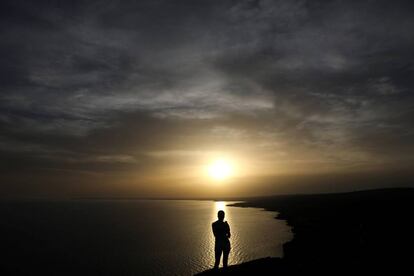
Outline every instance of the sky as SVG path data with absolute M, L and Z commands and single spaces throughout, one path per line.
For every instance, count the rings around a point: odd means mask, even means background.
M 411 186 L 414 182 L 414 75 L 414 5 L 412 1 L 278 1 L 262 0 L 248 1 L 204 0 L 172 1 L 163 0 L 133 1 L 35 1 L 3 0 L 0 7 L 0 197 L 230 197 L 287 193 L 331 192 L 383 187 Z M 211 179 L 206 172 L 209 164 L 215 160 L 227 160 L 233 168 L 231 177 L 222 181 Z

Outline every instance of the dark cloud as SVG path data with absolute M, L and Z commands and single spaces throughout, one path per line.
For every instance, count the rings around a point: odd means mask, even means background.
M 18 171 L 36 172 L 39 181 L 47 178 L 48 172 L 58 178 L 60 170 L 86 182 L 95 178 L 83 174 L 140 174 L 135 181 L 173 166 L 178 171 L 192 163 L 200 154 L 215 151 L 242 152 L 266 163 L 268 167 L 292 167 L 305 170 L 315 167 L 332 171 L 362 168 L 371 170 L 407 168 L 413 164 L 414 139 L 413 124 L 413 48 L 414 6 L 410 1 L 258 1 L 99 1 L 3 1 L 0 5 L 0 150 L 4 174 L 8 181 L 30 184 L 26 177 L 24 181 Z M 151 189 L 142 184 L 142 190 Z

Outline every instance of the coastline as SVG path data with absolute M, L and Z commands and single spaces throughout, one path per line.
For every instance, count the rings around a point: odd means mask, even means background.
M 237 275 L 254 272 L 259 275 L 264 275 L 282 271 L 289 272 L 348 272 L 368 271 L 373 272 L 391 271 L 395 273 L 399 271 L 413 271 L 410 261 L 411 252 L 414 247 L 414 227 L 411 222 L 412 212 L 414 208 L 414 188 L 394 188 L 334 194 L 300 195 L 288 195 L 253 198 L 246 201 L 230 205 L 238 207 L 255 207 L 278 212 L 277 219 L 284 219 L 292 228 L 294 238 L 283 245 L 284 255 L 283 259 L 273 258 L 261 259 L 229 267 L 226 271 L 221 269 L 217 271 L 209 270 L 198 275 L 209 275 L 222 274 Z

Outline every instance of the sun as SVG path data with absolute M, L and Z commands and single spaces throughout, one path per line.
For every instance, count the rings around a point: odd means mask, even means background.
M 221 159 L 217 160 L 216 160 L 209 165 L 208 168 L 208 172 L 209 176 L 216 180 L 224 180 L 230 177 L 232 174 L 233 169 L 231 164 L 228 160 Z

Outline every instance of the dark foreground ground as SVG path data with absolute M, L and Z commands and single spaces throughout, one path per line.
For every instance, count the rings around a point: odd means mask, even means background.
M 203 275 L 287 275 L 299 273 L 303 275 L 313 273 L 337 275 L 366 273 L 372 275 L 386 272 L 390 275 L 413 275 L 414 265 L 414 189 L 406 188 L 399 189 L 386 189 L 337 194 L 278 196 L 252 199 L 235 205 L 241 207 L 260 207 L 273 211 L 279 212 L 278 218 L 287 220 L 288 224 L 293 227 L 294 239 L 284 245 L 284 259 L 266 258 L 230 267 L 226 270 L 208 271 L 198 274 Z

